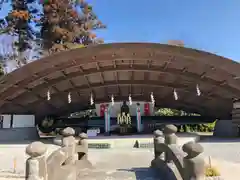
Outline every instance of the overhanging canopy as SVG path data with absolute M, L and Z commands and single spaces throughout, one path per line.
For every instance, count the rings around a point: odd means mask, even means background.
M 86 48 L 76 49 L 56 54 L 30 63 L 3 77 L 0 81 L 0 113 L 26 114 L 33 113 L 40 117 L 47 115 L 66 113 L 84 108 L 89 102 L 90 94 L 93 94 L 95 102 L 109 102 L 111 95 L 114 95 L 116 100 L 127 100 L 130 93 L 133 101 L 150 101 L 150 93 L 153 92 L 157 106 L 174 108 L 197 113 L 204 115 L 222 118 L 228 118 L 231 113 L 233 99 L 238 99 L 240 96 L 240 64 L 231 60 L 212 54 L 205 52 L 187 48 L 167 45 L 150 43 L 113 43 L 86 47 Z M 174 100 L 173 93 L 174 88 L 178 92 L 179 100 Z M 198 84 L 201 91 L 201 96 L 196 96 L 196 85 Z M 49 89 L 51 93 L 51 100 L 47 102 L 47 92 Z M 71 91 L 72 103 L 69 105 L 67 97 Z

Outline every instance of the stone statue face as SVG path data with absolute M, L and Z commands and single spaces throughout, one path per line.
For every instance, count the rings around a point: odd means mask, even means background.
M 126 106 L 127 105 L 126 101 L 123 101 L 123 106 Z

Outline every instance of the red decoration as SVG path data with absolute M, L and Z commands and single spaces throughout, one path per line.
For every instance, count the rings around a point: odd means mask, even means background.
M 144 114 L 145 116 L 149 116 L 150 114 L 150 107 L 149 103 L 145 103 L 144 106 Z
M 100 117 L 103 117 L 105 112 L 105 106 L 106 105 L 102 104 L 100 106 Z
M 71 16 L 76 17 L 78 16 L 78 13 L 77 12 L 73 10 L 73 11 L 70 12 Z

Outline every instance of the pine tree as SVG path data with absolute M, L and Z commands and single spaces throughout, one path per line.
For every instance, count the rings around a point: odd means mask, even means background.
M 83 0 L 78 0 L 74 3 L 70 0 L 40 0 L 40 2 L 37 0 L 9 0 L 11 3 L 12 9 L 5 18 L 0 20 L 0 34 L 7 34 L 15 37 L 15 39 L 11 49 L 11 58 L 7 52 L 7 58 L 2 57 L 2 59 L 12 59 L 16 60 L 19 67 L 27 63 L 27 59 L 23 57 L 26 50 L 39 48 L 40 51 L 44 52 L 48 52 L 48 54 L 74 48 L 78 48 L 93 44 L 103 43 L 103 40 L 97 38 L 93 31 L 99 29 L 105 28 L 105 25 L 102 24 L 94 13 L 92 6 Z M 36 2 L 43 6 L 41 11 L 39 7 Z
M 10 48 L 12 54 L 12 58 L 16 60 L 17 62 L 17 66 L 20 67 L 25 64 L 27 63 L 27 59 L 24 56 L 24 52 L 29 49 L 33 48 L 31 44 L 32 40 L 33 41 L 35 36 L 35 32 L 31 26 L 30 26 L 32 14 L 36 13 L 38 11 L 31 4 L 35 2 L 35 0 L 12 0 L 11 3 L 12 9 L 5 18 L 4 18 L 0 20 L 1 30 L 1 34 L 7 33 L 8 34 L 15 37 L 14 40 L 13 45 L 11 50 Z
M 93 8 L 88 3 L 83 0 L 79 0 L 79 1 L 73 4 L 70 0 L 45 0 L 43 3 L 43 16 L 40 21 L 42 27 L 41 32 L 41 38 L 43 41 L 43 49 L 51 53 L 57 52 L 69 49 L 83 47 L 90 44 L 96 44 L 104 42 L 97 38 L 93 31 L 97 29 L 105 28 L 105 26 L 100 22 L 95 14 L 94 15 Z M 78 7 L 82 11 L 80 12 L 77 11 Z

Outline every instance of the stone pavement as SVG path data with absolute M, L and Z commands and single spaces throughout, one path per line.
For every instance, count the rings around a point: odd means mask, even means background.
M 211 162 L 213 166 L 217 168 L 220 172 L 222 177 L 226 180 L 239 180 L 240 162 L 240 139 L 234 140 L 227 140 L 215 139 L 211 138 L 204 142 L 199 143 L 204 147 L 204 152 L 203 154 L 206 158 L 206 163 L 210 162 L 209 161 L 208 158 L 210 155 Z
M 153 170 L 148 168 L 134 168 L 130 169 L 126 169 L 110 170 L 104 171 L 106 170 L 100 170 L 98 169 L 89 171 L 83 170 L 81 174 L 79 174 L 79 180 L 160 180 L 154 174 Z
M 227 161 L 234 163 L 240 163 L 240 138 L 238 142 L 208 142 L 200 143 L 204 148 L 204 155 L 213 157 L 214 158 L 222 160 Z
M 108 150 L 102 150 L 102 152 L 98 150 L 94 150 L 90 151 L 89 155 L 89 159 L 93 164 L 96 169 L 97 172 L 102 172 L 106 172 L 106 177 L 118 180 L 126 179 L 133 180 L 153 180 L 157 179 L 153 171 L 149 168 L 150 166 L 151 161 L 153 158 L 153 154 L 152 150 L 142 149 L 122 149 L 118 150 L 110 149 Z M 96 177 L 93 172 L 92 177 Z
M 153 158 L 153 149 L 139 149 L 120 148 L 116 149 L 108 149 L 104 150 L 98 149 L 89 149 L 89 159 L 95 167 L 91 174 L 89 170 L 83 169 L 81 174 L 79 176 L 80 179 L 87 180 L 103 180 L 107 179 L 111 180 L 124 180 L 131 179 L 135 180 L 137 179 L 152 180 L 156 179 L 153 172 L 149 169 L 150 163 Z M 208 156 L 211 156 L 212 165 L 217 167 L 219 169 L 224 180 L 239 180 L 240 162 L 240 142 L 215 142 L 207 142 L 201 143 L 205 150 L 204 155 L 206 158 L 206 162 L 208 162 Z M 27 157 L 25 154 L 25 149 L 26 145 L 5 145 L 1 144 L 0 147 L 0 180 L 4 180 L 9 179 L 14 180 L 18 179 L 23 179 L 24 174 L 25 170 L 25 160 Z M 58 147 L 50 145 L 49 153 Z M 16 173 L 13 173 L 14 169 L 14 158 L 16 161 Z M 3 178 L 3 176 L 10 176 L 7 178 Z M 88 177 L 85 175 L 89 175 Z
M 101 150 L 93 149 L 89 149 L 89 160 L 94 164 L 94 170 L 83 169 L 79 175 L 79 179 L 84 180 L 108 180 L 106 179 L 113 180 L 150 180 L 157 180 L 153 171 L 149 168 L 151 161 L 153 158 L 153 154 L 152 150 L 142 149 L 118 149 L 120 150 L 112 149 Z M 7 164 L 1 163 L 0 168 L 2 170 L 2 174 L 0 171 L 0 176 L 2 175 L 9 176 L 9 179 L 13 179 L 15 175 L 19 179 L 24 176 L 25 166 L 24 160 L 27 158 L 24 154 L 24 147 L 20 147 L 16 148 L 2 148 L 0 152 L 5 156 L 0 156 L 1 161 Z M 17 163 L 16 172 L 18 175 L 11 173 L 14 171 L 13 166 L 13 162 L 9 162 L 9 159 L 12 160 L 14 155 L 10 155 L 10 153 L 17 152 L 14 154 L 17 158 Z M 52 150 L 56 148 L 53 145 Z
M 235 163 L 218 159 L 211 158 L 211 162 L 212 166 L 217 168 L 221 174 L 221 177 L 225 180 L 239 180 L 240 163 Z M 209 162 L 208 158 L 207 156 L 205 160 L 206 162 L 207 163 Z

